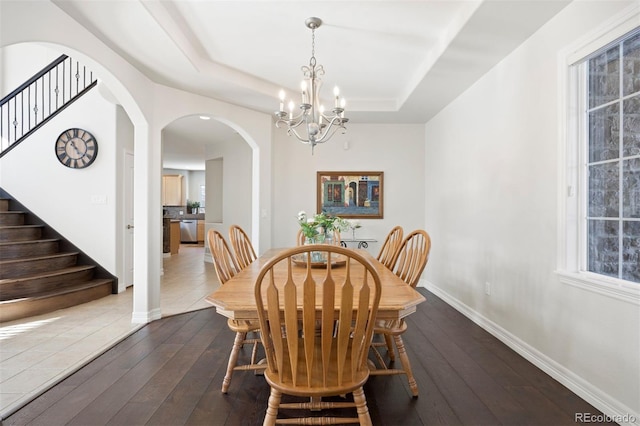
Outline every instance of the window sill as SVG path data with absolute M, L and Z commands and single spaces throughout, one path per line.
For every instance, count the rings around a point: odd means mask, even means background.
M 594 274 L 572 272 L 566 271 L 555 271 L 561 283 L 579 288 L 633 304 L 640 305 L 640 285 L 626 282 L 621 280 L 603 278 Z

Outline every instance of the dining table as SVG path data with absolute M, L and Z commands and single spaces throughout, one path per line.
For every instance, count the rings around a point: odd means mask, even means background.
M 266 251 L 248 266 L 206 297 L 206 301 L 214 306 L 219 314 L 234 320 L 258 320 L 258 313 L 255 298 L 255 282 L 263 266 L 271 259 L 287 248 L 274 248 Z M 379 320 L 399 320 L 415 312 L 418 305 L 427 299 L 387 268 L 366 250 L 362 249 L 352 249 L 362 255 L 373 265 L 381 281 L 381 296 L 376 317 Z M 296 283 L 304 282 L 303 278 L 307 273 L 306 264 L 302 264 L 291 269 Z M 337 264 L 331 267 L 331 272 L 338 283 L 344 276 L 347 268 L 343 265 Z M 276 274 L 286 274 L 286 262 L 281 262 L 273 268 Z M 326 267 L 311 268 L 314 275 L 326 273 Z M 351 272 L 351 277 L 356 283 L 358 273 L 355 267 Z

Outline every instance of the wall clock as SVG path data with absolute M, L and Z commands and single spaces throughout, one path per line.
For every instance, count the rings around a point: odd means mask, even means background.
M 70 168 L 78 169 L 85 168 L 92 164 L 97 156 L 98 148 L 97 142 L 93 135 L 85 130 L 77 128 L 70 128 L 62 133 L 56 141 L 55 148 L 57 158 L 62 164 Z

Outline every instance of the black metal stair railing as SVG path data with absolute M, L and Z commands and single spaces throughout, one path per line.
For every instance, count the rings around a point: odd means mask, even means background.
M 62 55 L 0 101 L 0 157 L 4 156 L 9 151 L 97 84 L 97 80 L 87 68 L 67 55 Z

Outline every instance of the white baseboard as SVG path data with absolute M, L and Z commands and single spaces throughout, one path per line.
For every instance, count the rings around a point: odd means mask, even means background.
M 146 324 L 158 319 L 162 318 L 160 308 L 159 308 L 146 312 L 133 312 L 131 322 L 135 324 Z
M 497 324 L 490 320 L 430 282 L 421 279 L 419 287 L 424 287 L 488 332 L 533 364 L 555 379 L 617 423 L 623 425 L 640 426 L 640 413 L 635 413 L 628 407 L 563 366 L 509 332 Z

